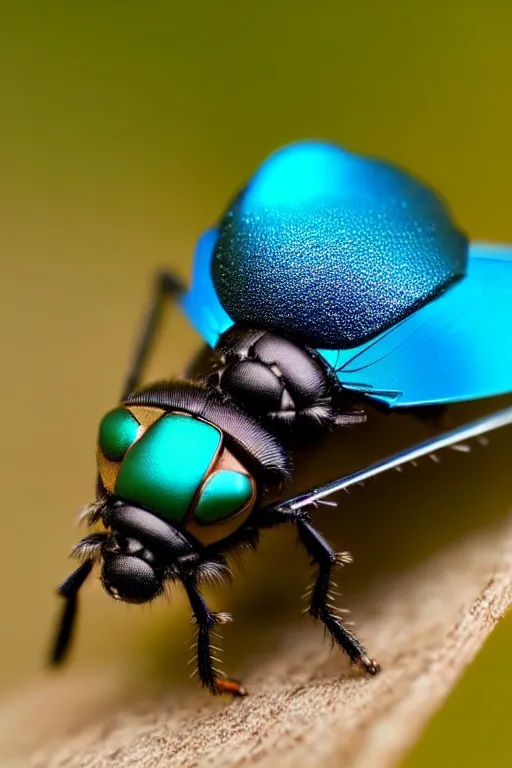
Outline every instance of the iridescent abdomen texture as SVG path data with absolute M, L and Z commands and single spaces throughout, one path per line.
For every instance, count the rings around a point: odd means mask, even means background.
M 219 299 L 230 317 L 240 324 L 259 327 L 299 339 L 317 348 L 345 348 L 360 345 L 404 318 L 435 297 L 465 273 L 468 247 L 466 237 L 457 230 L 443 202 L 434 192 L 409 175 L 387 163 L 350 154 L 333 145 L 309 142 L 288 146 L 269 158 L 237 197 L 220 222 L 212 263 L 212 276 Z

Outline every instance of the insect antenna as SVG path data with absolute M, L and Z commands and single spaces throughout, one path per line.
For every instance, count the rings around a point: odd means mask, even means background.
M 459 445 L 464 445 L 470 440 L 475 439 L 488 441 L 486 434 L 501 428 L 512 425 L 512 406 L 461 426 L 435 437 L 428 439 L 400 452 L 396 453 L 365 468 L 287 500 L 270 506 L 265 509 L 266 514 L 274 509 L 283 512 L 296 510 L 316 504 L 329 496 L 342 490 L 347 492 L 350 487 L 391 470 L 400 468 L 410 463 L 414 466 L 417 459 L 428 456 L 436 463 L 440 460 L 436 452 Z

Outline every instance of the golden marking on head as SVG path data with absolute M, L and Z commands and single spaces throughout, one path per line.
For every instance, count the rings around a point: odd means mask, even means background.
M 125 405 L 124 407 L 133 415 L 140 425 L 147 429 L 155 423 L 162 416 L 167 412 L 163 409 L 158 407 L 138 405 Z
M 110 493 L 113 495 L 117 478 L 117 476 L 122 462 L 113 461 L 106 458 L 100 448 L 98 446 L 97 453 L 97 460 L 98 470 L 103 486 Z
M 145 431 L 155 423 L 167 412 L 163 409 L 158 407 L 131 405 L 121 407 L 123 407 L 130 412 L 139 423 L 140 426 L 137 437 L 137 441 L 141 438 Z M 112 494 L 114 493 L 117 478 L 122 462 L 115 461 L 108 459 L 98 446 L 97 457 L 98 469 L 103 485 L 108 492 Z

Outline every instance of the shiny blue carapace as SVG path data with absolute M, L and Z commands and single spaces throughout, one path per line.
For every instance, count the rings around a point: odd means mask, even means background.
M 395 407 L 435 404 L 490 396 L 512 391 L 512 250 L 496 246 L 470 245 L 435 192 L 402 170 L 382 161 L 357 156 L 328 143 L 304 142 L 288 146 L 269 157 L 232 203 L 216 227 L 203 234 L 196 249 L 192 287 L 182 302 L 187 315 L 205 340 L 214 347 L 219 335 L 235 323 L 267 329 L 314 346 L 336 370 L 341 384 Z

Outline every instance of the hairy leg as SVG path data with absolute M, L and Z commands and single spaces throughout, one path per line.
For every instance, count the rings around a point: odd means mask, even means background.
M 238 697 L 244 696 L 248 693 L 243 686 L 238 682 L 225 677 L 213 664 L 219 660 L 211 653 L 217 650 L 211 643 L 211 636 L 214 632 L 214 627 L 232 620 L 229 614 L 216 614 L 210 611 L 201 594 L 194 579 L 190 578 L 183 581 L 192 608 L 195 621 L 197 625 L 197 672 L 202 685 L 210 690 L 214 694 L 228 693 Z
M 78 592 L 91 572 L 93 565 L 93 559 L 86 559 L 59 587 L 57 593 L 65 599 L 65 603 L 51 652 L 50 661 L 52 665 L 59 665 L 64 661 L 70 646 L 76 621 L 78 602 Z
M 344 623 L 340 614 L 333 605 L 333 572 L 339 567 L 352 561 L 349 553 L 336 553 L 311 522 L 310 516 L 304 508 L 297 510 L 280 509 L 278 506 L 262 510 L 259 520 L 261 527 L 273 527 L 280 524 L 293 523 L 297 526 L 300 541 L 318 568 L 315 580 L 311 590 L 310 603 L 307 611 L 314 619 L 322 622 L 335 643 L 348 655 L 352 662 L 360 666 L 368 673 L 374 675 L 379 671 L 379 665 L 369 657 L 363 645 Z
M 144 369 L 155 341 L 162 317 L 166 301 L 174 301 L 184 292 L 184 288 L 180 280 L 170 272 L 163 271 L 156 274 L 148 311 L 142 323 L 139 337 L 123 386 L 121 400 L 125 399 L 130 393 L 140 385 Z

